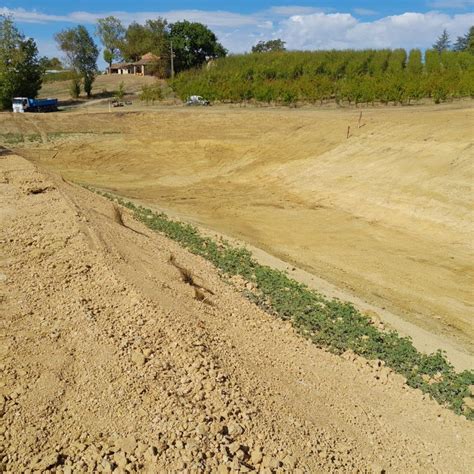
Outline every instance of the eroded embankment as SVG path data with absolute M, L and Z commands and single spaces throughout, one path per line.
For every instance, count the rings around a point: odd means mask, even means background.
M 314 347 L 296 335 L 289 325 L 264 313 L 223 282 L 210 264 L 144 227 L 122 210 L 119 219 L 112 203 L 53 176 L 48 177 L 17 155 L 0 156 L 2 319 L 5 342 L 2 346 L 3 468 L 14 473 L 28 468 L 66 473 L 71 465 L 74 470 L 109 471 L 115 467 L 151 472 L 194 468 L 206 471 L 300 469 L 307 472 L 328 471 L 471 471 L 474 461 L 470 447 L 474 438 L 471 424 L 406 386 L 400 378 L 385 368 L 356 357 L 347 360 Z M 204 302 L 179 268 L 185 268 L 199 286 L 209 291 Z
M 154 112 L 112 113 L 66 113 L 35 117 L 35 125 L 46 134 L 47 144 L 40 143 L 41 136 L 24 117 L 0 116 L 0 127 L 25 155 L 75 181 L 111 191 L 151 206 L 159 207 L 251 244 L 318 277 L 374 306 L 388 311 L 472 356 L 474 335 L 473 324 L 472 182 L 473 178 L 471 133 L 474 110 L 470 102 L 445 106 L 372 109 L 364 110 L 359 129 L 359 110 L 269 109 L 216 107 L 207 109 L 162 108 Z

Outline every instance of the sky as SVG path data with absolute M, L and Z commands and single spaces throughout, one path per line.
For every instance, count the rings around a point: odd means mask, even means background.
M 61 57 L 53 38 L 55 33 L 65 28 L 80 24 L 86 25 L 93 34 L 96 20 L 109 15 L 117 16 L 126 25 L 134 21 L 141 23 L 160 16 L 172 22 L 184 19 L 201 22 L 209 26 L 216 34 L 221 43 L 232 53 L 248 52 L 257 41 L 278 38 L 285 40 L 288 49 L 398 48 L 429 48 L 445 27 L 453 39 L 466 33 L 470 26 L 474 24 L 474 0 L 348 0 L 326 1 L 282 0 L 240 0 L 236 2 L 211 0 L 191 1 L 121 0 L 83 0 L 75 2 L 64 0 L 0 0 L 0 14 L 11 15 L 19 28 L 25 35 L 35 39 L 41 55 Z

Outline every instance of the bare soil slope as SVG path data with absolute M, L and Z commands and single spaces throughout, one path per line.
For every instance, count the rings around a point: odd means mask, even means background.
M 20 134 L 37 134 L 33 144 L 17 144 L 21 152 L 74 180 L 110 190 L 171 212 L 252 244 L 341 288 L 384 310 L 389 311 L 447 340 L 464 354 L 461 368 L 473 366 L 473 283 L 472 213 L 473 151 L 472 144 L 473 110 L 471 102 L 451 106 L 377 109 L 365 110 L 358 129 L 359 110 L 232 109 L 228 108 L 192 109 L 162 108 L 154 112 L 74 114 L 54 114 L 34 118 L 5 116 L 0 117 L 0 129 Z
M 148 472 L 178 471 L 188 468 L 204 471 L 318 472 L 323 471 L 473 472 L 473 425 L 425 398 L 388 370 L 347 354 L 345 359 L 320 350 L 298 337 L 287 324 L 263 313 L 222 280 L 210 264 L 145 228 L 122 211 L 119 219 L 111 202 L 54 176 L 47 176 L 23 158 L 4 152 L 0 155 L 2 342 L 2 471 L 19 472 L 28 469 L 57 472 L 109 472 L 114 468 Z M 194 289 L 183 281 L 171 257 L 214 293 L 208 305 L 195 298 Z

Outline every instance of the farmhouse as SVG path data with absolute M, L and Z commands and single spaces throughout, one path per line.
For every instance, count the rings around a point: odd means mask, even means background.
M 113 64 L 107 68 L 107 74 L 121 74 L 146 75 L 152 75 L 156 71 L 156 67 L 161 58 L 151 53 L 147 53 L 141 57 L 139 61 L 133 62 L 126 62 Z

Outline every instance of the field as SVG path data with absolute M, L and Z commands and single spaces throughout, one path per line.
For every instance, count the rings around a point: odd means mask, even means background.
M 155 82 L 154 78 L 150 76 L 116 75 L 98 75 L 93 85 L 93 98 L 98 95 L 104 97 L 111 95 L 118 89 L 120 83 L 123 81 L 127 94 L 135 94 L 139 92 L 143 86 Z M 44 83 L 39 93 L 39 97 L 48 97 L 57 98 L 62 101 L 70 100 L 70 80 L 64 81 L 53 81 Z M 85 95 L 83 91 L 81 98 L 85 100 Z
M 361 118 L 357 109 L 254 109 L 221 107 L 188 110 L 183 108 L 129 109 L 130 113 L 108 113 L 97 107 L 93 113 L 65 113 L 40 116 L 1 116 L 3 134 L 20 153 L 71 180 L 116 193 L 248 243 L 289 264 L 319 278 L 340 290 L 338 297 L 357 300 L 401 332 L 412 336 L 423 350 L 444 349 L 457 368 L 472 368 L 472 286 L 473 280 L 470 209 L 472 176 L 470 131 L 473 121 L 473 106 L 468 102 L 450 106 L 364 110 Z

